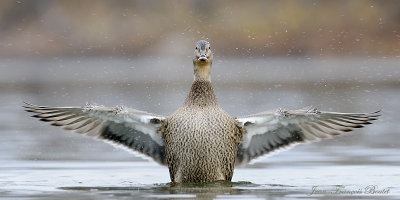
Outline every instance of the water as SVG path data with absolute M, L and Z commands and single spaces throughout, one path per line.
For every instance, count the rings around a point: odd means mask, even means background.
M 303 145 L 262 158 L 253 164 L 235 170 L 233 183 L 205 184 L 191 184 L 170 186 L 168 169 L 102 142 L 70 133 L 28 117 L 21 107 L 23 100 L 36 104 L 55 106 L 83 105 L 89 101 L 111 106 L 123 105 L 167 116 L 182 104 L 192 80 L 190 61 L 165 59 L 142 59 L 138 60 L 97 58 L 99 59 L 73 59 L 27 60 L 3 59 L 0 63 L 0 197 L 6 199 L 133 199 L 137 198 L 160 199 L 300 199 L 398 199 L 400 194 L 400 169 L 399 132 L 400 126 L 397 122 L 399 112 L 400 86 L 399 60 L 379 59 L 340 59 L 321 60 L 295 59 L 231 60 L 217 58 L 213 68 L 212 80 L 221 106 L 234 117 L 282 107 L 293 109 L 314 105 L 323 110 L 347 112 L 371 112 L 382 108 L 382 117 L 373 124 L 342 137 L 311 144 Z M 383 194 L 367 194 L 364 189 L 372 186 Z M 324 190 L 323 194 L 312 194 L 313 187 L 317 190 Z

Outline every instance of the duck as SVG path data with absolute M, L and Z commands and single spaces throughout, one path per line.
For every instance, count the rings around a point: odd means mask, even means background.
M 235 167 L 242 165 L 262 156 L 300 144 L 314 142 L 334 137 L 371 123 L 380 116 L 379 111 L 370 113 L 345 113 L 320 111 L 312 106 L 296 110 L 289 110 L 281 108 L 241 117 L 232 117 L 219 106 L 211 81 L 211 71 L 213 56 L 209 42 L 205 40 L 199 40 L 195 45 L 193 60 L 194 78 L 191 88 L 182 106 L 168 116 L 157 115 L 123 106 L 108 107 L 101 105 L 88 103 L 81 107 L 59 107 L 39 106 L 27 103 L 23 106 L 26 111 L 34 113 L 34 117 L 55 126 L 107 142 L 146 156 L 169 169 L 169 173 L 172 183 L 231 181 Z

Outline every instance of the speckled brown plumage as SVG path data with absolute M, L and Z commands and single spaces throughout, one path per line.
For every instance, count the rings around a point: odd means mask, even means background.
M 189 94 L 183 106 L 165 120 L 161 126 L 161 130 L 165 143 L 166 159 L 169 169 L 172 182 L 210 182 L 220 180 L 231 180 L 232 178 L 238 146 L 242 138 L 243 130 L 238 122 L 221 109 L 217 102 L 212 85 L 209 81 L 201 80 L 193 83 Z

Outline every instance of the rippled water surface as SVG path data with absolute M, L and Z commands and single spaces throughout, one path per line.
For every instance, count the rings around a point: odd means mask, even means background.
M 35 104 L 55 106 L 82 106 L 88 101 L 111 106 L 124 105 L 149 112 L 168 115 L 181 105 L 192 81 L 192 70 L 190 62 L 165 59 L 98 59 L 78 59 L 28 60 L 4 59 L 0 63 L 0 199 L 55 199 L 59 198 L 80 199 L 236 199 L 400 199 L 399 117 L 400 109 L 400 61 L 384 59 L 332 59 L 328 60 L 296 59 L 291 60 L 279 59 L 234 60 L 217 58 L 213 66 L 212 79 L 220 105 L 234 117 L 282 107 L 293 109 L 314 105 L 323 110 L 345 112 L 370 112 L 382 109 L 382 117 L 373 124 L 344 136 L 312 144 L 302 145 L 259 159 L 253 163 L 235 170 L 232 183 L 188 184 L 174 186 L 170 184 L 168 169 L 99 141 L 70 133 L 31 118 L 20 106 L 24 100 Z

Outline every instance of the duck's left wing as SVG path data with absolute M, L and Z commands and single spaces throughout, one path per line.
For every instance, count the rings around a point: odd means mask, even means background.
M 367 124 L 371 124 L 371 120 L 376 120 L 379 115 L 378 112 L 370 113 L 347 113 L 325 112 L 319 111 L 312 107 L 302 109 L 290 111 L 291 110 L 279 109 L 275 111 L 265 112 L 237 119 L 243 126 L 246 132 L 240 145 L 237 155 L 236 164 L 238 165 L 246 163 L 253 159 L 276 150 L 296 144 L 314 141 L 338 135 L 344 132 L 348 132 L 355 128 L 360 128 Z
M 52 122 L 51 125 L 62 127 L 67 130 L 71 130 L 76 133 L 83 134 L 99 139 L 111 142 L 114 144 L 121 145 L 131 150 L 141 153 L 150 157 L 161 164 L 166 164 L 165 157 L 165 146 L 161 134 L 157 133 L 164 117 L 132 109 L 119 106 L 111 108 L 99 105 L 94 105 L 88 104 L 83 107 L 54 107 L 38 106 L 26 103 L 25 104 L 26 111 L 37 113 L 32 117 L 40 118 L 41 121 Z

